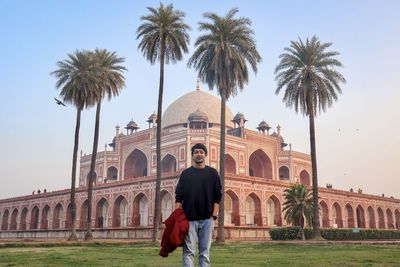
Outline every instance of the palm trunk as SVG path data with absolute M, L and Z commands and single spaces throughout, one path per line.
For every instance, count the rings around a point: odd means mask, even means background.
M 164 75 L 164 58 L 165 56 L 164 43 L 165 42 L 161 41 L 160 56 L 160 69 L 159 92 L 158 101 L 157 118 L 157 122 L 156 145 L 156 153 L 157 165 L 156 182 L 154 215 L 153 224 L 152 242 L 154 243 L 158 240 L 158 236 L 161 218 L 161 197 L 160 193 L 161 181 L 161 126 L 162 104 L 163 95 Z
M 302 220 L 300 224 L 301 230 L 300 228 L 301 240 L 303 240 L 304 242 L 305 238 L 304 225 L 305 225 L 306 219 L 302 210 Z
M 75 196 L 76 176 L 77 156 L 78 150 L 79 138 L 80 124 L 81 112 L 81 108 L 78 107 L 77 110 L 76 124 L 75 131 L 74 147 L 73 152 L 72 173 L 71 178 L 71 189 L 70 193 L 71 213 L 71 234 L 68 239 L 70 241 L 74 241 L 78 240 L 76 233 L 76 227 L 75 223 L 76 217 L 76 207 Z
M 312 179 L 313 201 L 313 216 L 312 220 L 313 228 L 313 239 L 320 239 L 321 237 L 319 221 L 319 217 L 318 196 L 318 190 L 317 167 L 316 150 L 315 137 L 314 113 L 312 96 L 310 93 L 309 102 L 309 117 L 310 139 L 311 154 L 312 172 Z
M 94 135 L 93 148 L 92 152 L 90 169 L 89 174 L 88 194 L 87 223 L 87 231 L 85 236 L 85 240 L 89 240 L 93 239 L 92 230 L 92 198 L 93 184 L 95 180 L 95 167 L 97 152 L 98 145 L 99 131 L 100 109 L 101 111 L 101 100 L 98 101 L 96 112 L 95 130 Z
M 220 169 L 219 169 L 222 188 L 222 197 L 219 206 L 218 226 L 217 241 L 219 244 L 223 244 L 225 242 L 224 227 L 224 209 L 225 175 L 225 131 L 226 125 L 225 121 L 226 99 L 226 91 L 222 89 L 221 100 L 221 120 L 220 118 L 221 123 L 220 144 Z

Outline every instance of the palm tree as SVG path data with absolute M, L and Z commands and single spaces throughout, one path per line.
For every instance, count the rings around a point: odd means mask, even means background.
M 239 9 L 235 8 L 229 11 L 225 16 L 221 17 L 214 13 L 206 13 L 202 16 L 210 21 L 199 23 L 199 31 L 207 31 L 197 39 L 195 45 L 197 48 L 188 63 L 189 67 L 194 67 L 198 72 L 199 78 L 208 85 L 211 90 L 216 87 L 221 98 L 221 123 L 220 146 L 220 173 L 222 188 L 223 193 L 225 186 L 224 180 L 225 172 L 225 119 L 226 101 L 232 96 L 236 95 L 238 90 L 242 90 L 248 81 L 248 73 L 247 64 L 249 64 L 254 72 L 257 73 L 257 63 L 261 61 L 261 57 L 256 48 L 256 42 L 254 38 L 254 32 L 250 29 L 251 23 L 250 19 L 244 17 L 234 18 Z M 224 196 L 219 205 L 218 233 L 217 242 L 222 243 L 226 240 L 223 233 L 224 221 Z
M 147 7 L 151 14 L 140 17 L 143 22 L 137 29 L 137 39 L 141 39 L 138 47 L 149 62 L 153 65 L 156 61 L 160 62 L 159 92 L 158 97 L 157 122 L 156 147 L 157 161 L 156 191 L 155 196 L 155 201 L 154 220 L 152 238 L 153 244 L 158 238 L 158 234 L 161 217 L 161 201 L 160 197 L 161 177 L 161 124 L 162 104 L 164 84 L 164 64 L 171 62 L 175 63 L 182 59 L 183 52 L 187 54 L 188 50 L 189 37 L 187 32 L 190 28 L 183 20 L 185 16 L 184 12 L 174 9 L 172 4 L 165 6 L 161 2 L 158 8 Z
M 95 74 L 93 60 L 87 51 L 78 51 L 68 55 L 68 59 L 57 62 L 58 69 L 52 72 L 51 75 L 53 75 L 57 78 L 56 87 L 61 90 L 60 95 L 63 101 L 71 104 L 75 106 L 77 110 L 76 121 L 75 134 L 72 163 L 71 184 L 71 189 L 70 193 L 72 230 L 69 240 L 77 240 L 76 229 L 75 225 L 76 215 L 75 188 L 76 175 L 77 157 L 79 138 L 81 112 L 85 107 L 94 106 L 94 99 L 95 89 L 93 86 L 97 78 Z
M 313 207 L 312 193 L 308 191 L 307 187 L 302 184 L 295 184 L 289 188 L 284 190 L 284 196 L 286 200 L 283 204 L 283 212 L 285 212 L 284 219 L 289 223 L 291 223 L 296 226 L 300 226 L 301 231 L 300 232 L 302 240 L 305 240 L 304 229 L 305 221 L 309 225 L 312 219 Z
M 321 238 L 319 222 L 317 166 L 315 138 L 315 131 L 314 118 L 318 111 L 323 112 L 335 102 L 341 92 L 340 83 L 346 83 L 345 78 L 334 68 L 343 66 L 341 62 L 335 58 L 339 53 L 335 51 L 326 51 L 333 43 L 321 43 L 315 35 L 309 41 L 308 37 L 305 43 L 299 38 L 299 42 L 292 41 L 290 47 L 283 49 L 287 52 L 280 55 L 280 61 L 275 70 L 277 84 L 277 88 L 275 92 L 277 95 L 285 86 L 285 91 L 283 99 L 287 106 L 294 107 L 296 113 L 300 110 L 302 114 L 309 117 L 310 143 L 311 150 L 312 172 L 313 204 L 313 238 Z
M 124 62 L 124 58 L 118 57 L 116 52 L 110 52 L 105 49 L 96 49 L 91 55 L 95 64 L 97 80 L 94 85 L 96 89 L 97 93 L 95 100 L 97 104 L 96 113 L 94 138 L 89 175 L 88 192 L 87 227 L 87 231 L 85 236 L 85 240 L 89 240 L 93 238 L 91 228 L 92 220 L 91 216 L 92 212 L 92 194 L 93 184 L 95 181 L 95 167 L 97 152 L 99 131 L 99 127 L 101 104 L 103 98 L 107 97 L 109 101 L 113 97 L 119 95 L 120 91 L 125 85 L 125 79 L 123 74 L 126 68 L 120 64 Z

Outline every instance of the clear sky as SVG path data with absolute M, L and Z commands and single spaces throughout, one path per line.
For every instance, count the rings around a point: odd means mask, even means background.
M 282 104 L 282 95 L 276 96 L 274 92 L 276 87 L 273 71 L 279 61 L 278 57 L 292 40 L 316 35 L 324 42 L 333 42 L 332 49 L 342 53 L 338 58 L 345 66 L 340 70 L 348 82 L 343 87 L 343 93 L 331 109 L 317 118 L 316 127 L 319 183 L 322 187 L 331 182 L 332 187 L 346 190 L 362 188 L 365 193 L 399 197 L 400 169 L 397 165 L 400 146 L 400 108 L 398 103 L 400 78 L 400 1 L 393 0 L 371 1 L 362 0 L 316 1 L 217 1 L 213 0 L 191 1 L 173 1 L 174 7 L 186 13 L 186 22 L 192 27 L 190 51 L 180 63 L 166 66 L 165 79 L 164 109 L 178 97 L 193 90 L 196 84 L 196 72 L 186 67 L 186 62 L 193 50 L 193 44 L 198 35 L 197 26 L 204 12 L 215 12 L 223 16 L 230 8 L 239 7 L 239 15 L 248 17 L 252 20 L 259 51 L 263 59 L 256 75 L 251 75 L 249 83 L 243 92 L 227 103 L 233 112 L 243 112 L 248 120 L 247 127 L 254 129 L 263 118 L 273 127 L 280 124 L 285 141 L 292 144 L 294 150 L 309 153 L 308 120 Z M 149 64 L 137 49 L 136 30 L 140 23 L 140 16 L 147 14 L 147 6 L 157 7 L 160 1 L 109 1 L 101 0 L 39 1 L 1 0 L 0 5 L 0 137 L 2 141 L 0 157 L 0 198 L 30 194 L 34 190 L 46 188 L 50 190 L 69 188 L 76 110 L 72 107 L 57 106 L 52 98 L 58 96 L 54 77 L 49 75 L 56 67 L 56 62 L 65 59 L 67 55 L 77 49 L 107 48 L 126 58 L 126 87 L 119 97 L 103 104 L 100 125 L 99 151 L 114 138 L 116 124 L 124 127 L 132 118 L 143 129 L 147 128 L 147 119 L 157 106 L 159 68 Z M 89 154 L 92 147 L 95 110 L 91 109 L 82 114 L 79 150 Z M 209 89 L 203 84 L 203 90 Z

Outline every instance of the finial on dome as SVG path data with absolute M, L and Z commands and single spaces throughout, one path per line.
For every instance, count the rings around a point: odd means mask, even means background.
M 196 90 L 199 91 L 200 89 L 200 79 L 201 78 L 197 77 L 196 86 Z

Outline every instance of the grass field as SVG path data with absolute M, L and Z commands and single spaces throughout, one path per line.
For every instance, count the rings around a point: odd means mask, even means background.
M 400 245 L 367 245 L 333 244 L 329 245 L 313 244 L 278 244 L 272 243 L 256 244 L 240 243 L 221 246 L 212 246 L 211 258 L 212 266 L 226 266 L 230 267 L 239 266 L 339 266 L 400 266 Z M 0 248 L 0 266 L 104 266 L 132 266 L 139 267 L 150 266 L 154 267 L 171 266 L 181 266 L 181 247 L 167 258 L 161 258 L 158 254 L 159 249 L 146 243 L 128 244 L 85 244 L 81 245 L 66 246 L 48 245 L 22 246 L 18 245 L 14 247 L 7 246 Z

